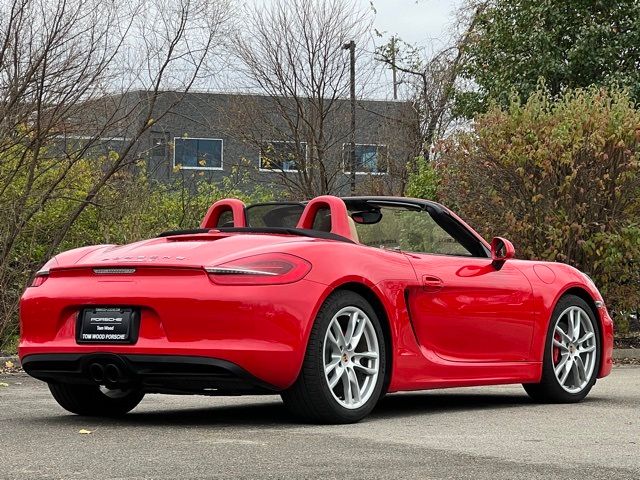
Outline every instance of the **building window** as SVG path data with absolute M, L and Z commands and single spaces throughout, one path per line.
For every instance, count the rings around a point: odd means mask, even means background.
M 355 154 L 356 174 L 387 174 L 389 167 L 388 162 L 387 147 L 384 145 L 368 144 L 355 144 Z M 345 173 L 350 173 L 351 165 L 350 153 L 351 151 L 351 144 L 345 143 L 343 146 L 343 164 Z
M 269 171 L 298 172 L 299 168 L 297 159 L 301 158 L 306 158 L 307 150 L 307 145 L 304 141 L 299 143 L 287 141 L 271 141 L 261 145 L 260 156 L 260 170 Z
M 174 138 L 174 151 L 173 166 L 185 169 L 214 170 L 222 170 L 223 162 L 223 142 L 221 139 L 199 138 Z
M 131 139 L 124 137 L 101 137 L 78 135 L 58 135 L 54 137 L 53 153 L 59 155 L 72 156 L 80 154 L 89 158 L 109 157 L 111 154 L 120 152 Z
M 157 157 L 166 158 L 167 150 L 167 143 L 165 137 L 161 136 L 153 136 L 152 139 L 151 149 L 151 153 L 152 157 Z

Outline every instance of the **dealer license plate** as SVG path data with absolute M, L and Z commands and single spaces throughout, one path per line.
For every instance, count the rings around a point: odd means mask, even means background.
M 137 312 L 134 308 L 108 307 L 99 307 L 97 308 L 86 308 L 81 311 L 79 318 L 80 322 L 77 341 L 83 343 L 132 343 L 134 330 L 136 326 Z

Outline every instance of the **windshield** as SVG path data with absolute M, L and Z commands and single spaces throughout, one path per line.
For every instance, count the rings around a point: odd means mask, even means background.
M 472 255 L 469 251 L 436 223 L 429 213 L 423 210 L 384 206 L 379 209 L 381 217 L 377 223 L 369 224 L 355 223 L 358 239 L 361 244 L 384 249 L 394 249 L 413 252 L 453 255 Z M 357 212 L 349 211 L 353 216 Z
M 345 202 L 352 227 L 352 236 L 360 244 L 377 248 L 419 253 L 446 255 L 487 257 L 487 252 L 479 240 L 464 227 L 444 211 L 406 202 L 395 202 L 388 200 L 365 200 L 346 197 Z M 295 228 L 304 210 L 304 204 L 295 202 L 273 203 L 249 205 L 246 209 L 247 227 L 252 228 Z M 331 216 L 328 209 L 320 209 L 315 218 L 312 230 L 325 233 L 331 231 Z

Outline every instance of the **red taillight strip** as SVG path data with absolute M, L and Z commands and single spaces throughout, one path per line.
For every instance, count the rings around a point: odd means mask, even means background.
M 49 275 L 49 270 L 41 270 L 36 273 L 36 274 L 30 286 L 33 287 L 38 287 L 40 286 L 48 279 Z
M 215 283 L 225 285 L 274 285 L 291 283 L 301 280 L 311 270 L 311 264 L 304 259 L 290 254 L 278 252 L 253 255 L 229 261 L 213 266 L 205 266 L 204 268 L 211 280 Z
M 236 274 L 243 275 L 262 275 L 277 276 L 278 273 L 268 271 L 252 269 L 247 269 L 239 267 L 236 268 L 232 267 L 207 267 L 205 270 L 209 273 L 221 275 L 232 275 Z

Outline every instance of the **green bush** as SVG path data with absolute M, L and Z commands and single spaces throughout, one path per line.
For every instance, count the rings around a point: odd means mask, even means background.
M 437 196 L 438 188 L 440 182 L 440 178 L 435 163 L 425 160 L 424 157 L 417 157 L 417 172 L 410 176 L 407 185 L 405 192 L 407 196 L 431 200 L 435 200 Z
M 107 243 L 123 244 L 154 236 L 163 231 L 197 227 L 212 203 L 219 199 L 231 197 L 240 199 L 248 203 L 268 201 L 273 199 L 270 191 L 259 186 L 254 188 L 252 193 L 246 194 L 248 181 L 247 176 L 239 173 L 237 168 L 219 184 L 197 181 L 198 176 L 185 174 L 172 184 L 162 183 L 149 179 L 142 163 L 134 172 L 123 172 L 116 175 L 96 199 L 96 206 L 91 206 L 85 210 L 66 237 L 62 251 L 84 244 Z

